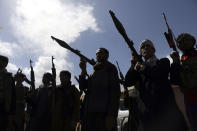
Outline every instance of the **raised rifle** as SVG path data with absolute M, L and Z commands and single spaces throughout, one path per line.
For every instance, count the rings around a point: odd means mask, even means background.
M 128 38 L 130 37 L 128 37 L 126 32 L 123 26 L 116 16 L 115 17 L 115 13 L 114 12 L 110 10 L 109 12 L 111 16 L 114 23 L 114 24 L 119 32 L 122 36 L 126 42 L 130 49 L 137 58 L 137 59 L 139 62 L 143 62 L 142 58 L 137 52 L 133 45 L 134 45 L 133 41 Z
M 80 57 L 82 59 L 86 61 L 91 65 L 94 66 L 96 63 L 93 58 L 92 60 L 91 58 L 91 60 L 82 54 L 81 54 L 79 50 L 74 49 L 71 47 L 65 42 L 59 39 L 52 36 L 50 37 L 58 43 L 58 44 L 64 48 L 68 49 L 69 50 Z
M 120 84 L 122 84 L 126 92 L 126 95 L 129 95 L 128 89 L 125 85 L 125 79 L 120 69 L 118 62 L 116 60 L 116 64 L 119 72 L 120 80 Z
M 35 89 L 35 78 L 34 71 L 32 65 L 33 62 L 32 62 L 30 58 L 30 66 L 31 70 L 30 73 L 31 85 L 30 89 L 34 91 Z
M 52 84 L 55 88 L 56 86 L 56 70 L 55 65 L 53 60 L 55 59 L 52 55 L 52 66 L 51 71 L 52 69 L 52 75 L 53 77 Z
M 163 16 L 165 21 L 166 27 L 167 25 L 168 32 L 164 32 L 165 37 L 169 45 L 169 47 L 173 49 L 173 51 L 177 52 L 178 53 L 175 43 L 176 43 L 176 39 L 174 34 L 169 26 L 169 25 L 166 18 L 165 14 L 163 11 Z
M 137 117 L 135 117 L 136 109 L 136 105 L 133 103 L 131 103 L 131 98 L 129 96 L 129 91 L 125 84 L 125 79 L 120 69 L 118 62 L 116 60 L 116 62 L 118 69 L 120 77 L 120 82 L 123 86 L 125 90 L 124 102 L 128 104 L 125 104 L 128 106 L 129 112 L 132 116 L 132 117 L 136 124 L 138 124 L 139 121 Z
M 127 97 L 129 98 L 129 93 L 128 89 L 125 85 L 125 79 L 120 69 L 118 62 L 116 60 L 117 67 L 119 72 L 120 80 L 119 79 L 120 83 L 121 84 L 122 84 L 125 90 L 126 96 Z
M 124 82 L 124 78 L 125 79 L 120 69 L 118 62 L 116 60 L 116 64 L 119 72 L 120 78 L 121 81 Z M 121 82 L 121 84 L 122 84 L 122 83 Z

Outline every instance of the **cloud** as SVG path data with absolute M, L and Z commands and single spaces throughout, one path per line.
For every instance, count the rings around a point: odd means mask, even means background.
M 21 48 L 17 45 L 19 44 L 14 43 L 4 42 L 0 40 L 0 54 L 10 57 L 14 57 L 14 53 L 17 53 L 19 55 Z
M 10 21 L 14 35 L 18 41 L 16 45 L 15 43 L 0 42 L 0 46 L 3 45 L 0 51 L 4 53 L 9 56 L 14 56 L 12 55 L 19 51 L 19 47 L 21 52 L 23 52 L 23 56 L 31 56 L 33 57 L 36 80 L 37 84 L 40 84 L 42 76 L 44 72 L 51 72 L 51 56 L 56 57 L 55 62 L 57 69 L 57 73 L 63 69 L 69 69 L 73 68 L 73 64 L 68 60 L 68 52 L 57 44 L 58 43 L 53 42 L 50 36 L 54 36 L 63 40 L 69 43 L 73 42 L 79 37 L 81 33 L 87 30 L 92 30 L 98 33 L 100 30 L 97 25 L 96 19 L 93 15 L 93 11 L 94 7 L 90 5 L 80 3 L 76 4 L 76 0 L 73 4 L 71 0 L 63 0 L 65 1 L 57 0 L 16 0 L 16 7 L 11 16 Z M 29 75 L 29 67 L 24 67 L 23 72 Z M 22 61 L 22 56 L 20 56 Z
M 15 73 L 17 72 L 18 68 L 15 64 L 9 63 L 8 62 L 7 70 Z
M 36 78 L 35 77 L 36 81 L 36 85 L 40 84 L 42 79 L 43 74 L 47 72 L 50 72 L 51 74 L 51 69 L 52 65 L 51 61 L 51 57 L 44 56 L 40 56 L 36 62 L 35 61 L 34 67 L 34 71 Z M 56 68 L 56 73 L 57 85 L 60 82 L 58 78 L 59 74 L 60 71 L 66 69 L 68 69 L 72 67 L 72 64 L 69 62 L 61 60 L 58 58 L 59 59 L 55 59 L 54 61 Z M 23 72 L 26 74 L 30 74 L 30 68 L 25 68 Z

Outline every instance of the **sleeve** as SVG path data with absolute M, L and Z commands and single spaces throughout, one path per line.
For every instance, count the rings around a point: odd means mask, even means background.
M 158 61 L 156 66 L 152 67 L 146 66 L 142 72 L 145 73 L 146 76 L 151 78 L 159 80 L 160 79 L 168 77 L 170 70 L 170 62 L 168 58 L 163 58 Z
M 126 87 L 130 87 L 136 85 L 138 82 L 139 84 L 140 78 L 140 73 L 136 70 L 130 68 L 126 74 L 125 77 L 125 85 Z M 132 99 L 133 98 L 126 96 L 124 98 L 124 106 L 127 108 L 129 108 L 130 104 L 129 106 L 129 100 L 131 103 Z
M 117 117 L 118 113 L 120 98 L 120 86 L 119 81 L 118 72 L 115 66 L 112 66 L 109 73 L 109 87 L 110 85 L 109 90 L 110 90 L 109 93 L 110 91 L 109 98 L 109 103 L 107 115 L 110 116 L 112 116 Z
M 6 84 L 5 88 L 6 86 L 5 93 L 5 111 L 9 114 L 11 113 L 12 115 L 16 104 L 16 100 L 15 95 L 16 97 L 15 92 L 16 94 L 15 89 L 15 85 L 14 80 L 11 73 L 7 73 L 5 77 L 6 77 L 5 86 Z
M 76 87 L 74 86 L 72 86 L 73 98 L 74 105 L 73 103 L 74 106 L 72 116 L 72 120 L 76 121 L 74 122 L 79 122 L 80 116 L 80 94 Z
M 180 75 L 181 69 L 181 65 L 176 63 L 172 63 L 174 64 L 171 64 L 170 75 L 170 81 L 172 85 L 179 85 L 180 87 L 181 83 L 181 79 Z
M 131 69 L 129 69 L 125 76 L 125 86 L 128 87 L 132 86 L 136 84 L 136 82 L 140 80 L 140 75 L 138 71 Z
M 79 89 L 85 91 L 88 87 L 88 81 L 85 77 L 80 75 L 79 78 Z

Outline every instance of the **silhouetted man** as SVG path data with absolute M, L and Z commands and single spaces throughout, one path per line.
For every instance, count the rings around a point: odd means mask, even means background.
M 5 56 L 0 55 L 0 130 L 2 131 L 9 130 L 13 127 L 12 123 L 13 121 L 13 117 L 15 109 L 15 95 L 14 84 L 14 80 L 11 73 L 7 72 L 6 68 L 8 64 L 8 58 Z
M 182 55 L 181 59 L 180 61 L 179 55 L 175 52 L 171 54 L 171 56 L 173 60 L 173 62 L 171 66 L 171 79 L 172 85 L 180 87 L 181 91 L 184 93 L 184 97 L 185 101 L 184 102 L 186 107 L 186 111 L 191 127 L 192 131 L 197 131 L 197 50 L 195 49 L 196 41 L 195 37 L 188 33 L 182 33 L 178 36 L 177 41 L 177 45 L 183 54 Z
M 94 71 L 90 76 L 90 77 L 86 79 L 85 77 L 87 73 L 86 69 L 86 65 L 85 62 L 81 61 L 80 63 L 80 67 L 82 71 L 80 76 L 79 85 L 80 89 L 85 90 L 87 90 L 87 115 L 86 119 L 87 123 L 87 127 L 86 131 L 116 131 L 117 129 L 116 122 L 116 118 L 118 114 L 120 95 L 120 88 L 118 74 L 116 67 L 111 63 L 108 61 L 109 53 L 105 48 L 99 48 L 96 53 L 96 57 L 97 61 L 95 65 L 94 66 Z
M 24 131 L 25 113 L 26 99 L 26 97 L 28 93 L 28 89 L 27 87 L 23 85 L 23 83 L 26 79 L 26 76 L 20 72 L 19 71 L 15 74 L 14 78 L 16 82 L 15 86 L 16 88 L 16 113 L 14 119 L 15 127 L 15 131 Z
M 159 60 L 155 55 L 155 48 L 153 44 L 150 40 L 145 40 L 141 43 L 140 48 L 140 53 L 144 59 L 145 62 L 140 63 L 140 62 L 135 61 L 138 59 L 133 56 L 131 60 L 131 66 L 129 70 L 126 75 L 125 79 L 127 86 L 132 86 L 136 84 L 136 82 L 139 82 L 139 87 L 137 88 L 139 92 L 140 97 L 143 102 L 145 106 L 145 110 L 138 109 L 141 112 L 140 119 L 142 122 L 142 126 L 143 124 L 144 131 L 185 131 L 187 128 L 186 123 L 182 114 L 176 105 L 174 96 L 168 77 L 170 70 L 170 63 L 168 59 L 167 58 L 163 58 Z
M 51 118 L 52 114 L 51 110 L 52 98 L 52 74 L 50 73 L 44 73 L 42 80 L 42 85 L 39 86 L 39 89 L 37 94 L 35 98 L 33 98 L 33 112 L 32 117 L 30 123 L 30 131 L 48 131 L 50 130 L 51 122 Z
M 68 71 L 64 70 L 60 72 L 60 78 L 61 84 L 57 86 L 55 93 L 55 105 L 52 111 L 53 115 L 52 120 L 52 131 L 58 130 L 59 131 L 74 131 L 78 121 L 79 123 L 80 109 L 80 96 L 79 92 L 75 86 L 71 84 L 71 73 Z

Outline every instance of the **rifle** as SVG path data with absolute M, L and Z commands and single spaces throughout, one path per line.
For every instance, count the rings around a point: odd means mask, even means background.
M 122 36 L 126 42 L 130 49 L 137 58 L 139 62 L 143 62 L 142 58 L 137 52 L 133 45 L 134 45 L 133 41 L 128 38 L 130 37 L 128 37 L 124 28 L 120 21 L 119 21 L 117 17 L 116 17 L 114 12 L 110 10 L 109 12 L 111 16 L 114 23 L 114 24 L 119 32 Z
M 164 12 L 163 11 L 163 15 L 165 22 L 166 25 L 168 30 L 168 34 L 167 32 L 164 32 L 165 37 L 169 45 L 169 47 L 173 49 L 173 51 L 177 52 L 178 53 L 175 43 L 176 42 L 176 38 L 175 38 L 174 34 L 169 26 Z
M 64 48 L 68 49 L 69 50 L 80 57 L 82 59 L 86 61 L 91 65 L 94 66 L 96 63 L 93 58 L 92 60 L 91 58 L 91 60 L 82 54 L 81 54 L 79 50 L 74 49 L 71 47 L 65 42 L 59 39 L 52 36 L 50 37 L 58 43 L 58 44 Z
M 126 97 L 130 98 L 129 97 L 129 93 L 128 89 L 125 85 L 125 79 L 120 69 L 118 62 L 116 60 L 116 62 L 118 69 L 120 77 L 120 82 L 123 86 L 125 90 L 126 94 Z
M 125 84 L 125 79 L 119 67 L 119 65 L 117 61 L 116 62 L 118 69 L 120 77 L 120 82 L 123 86 L 125 90 L 125 95 L 124 102 L 128 104 L 127 105 L 129 110 L 129 112 L 133 119 L 133 123 L 134 121 L 136 125 L 137 123 L 138 125 L 139 121 L 135 116 L 136 111 L 136 107 L 135 103 L 131 103 L 131 98 L 129 97 L 129 93 L 128 89 Z M 136 126 L 134 125 L 133 124 L 134 128 L 136 128 L 138 127 L 134 127 Z M 129 127 L 130 129 L 130 126 Z
M 30 89 L 34 91 L 35 91 L 35 78 L 34 71 L 32 65 L 33 62 L 32 62 L 30 58 L 30 66 L 31 70 L 30 73 L 31 85 Z
M 55 88 L 56 86 L 56 70 L 55 65 L 53 61 L 55 59 L 52 55 L 52 69 L 51 67 L 52 71 L 52 73 L 53 79 L 52 84 Z

